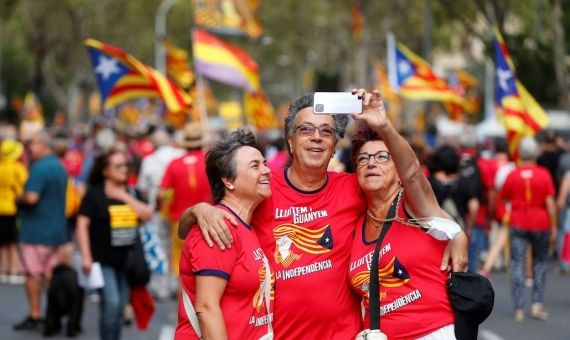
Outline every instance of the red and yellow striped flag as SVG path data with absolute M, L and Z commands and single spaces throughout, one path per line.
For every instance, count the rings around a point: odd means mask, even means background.
M 499 120 L 503 123 L 506 129 L 510 155 L 513 159 L 518 161 L 519 157 L 518 152 L 518 145 L 521 139 L 529 136 L 533 136 L 548 125 L 548 115 L 521 83 L 516 79 L 516 72 L 506 44 L 498 30 L 495 27 L 495 41 L 494 43 L 496 55 L 496 108 Z
M 194 75 L 189 65 L 189 59 L 188 54 L 185 50 L 178 47 L 173 44 L 169 41 L 165 41 L 166 53 L 166 60 L 167 72 L 168 76 L 184 89 L 188 89 L 193 84 L 194 80 Z
M 84 43 L 87 47 L 92 60 L 93 68 L 101 94 L 104 108 L 111 108 L 127 100 L 142 97 L 159 98 L 164 101 L 169 115 L 180 115 L 189 111 L 192 102 L 190 96 L 173 82 L 154 69 L 142 63 L 123 50 L 90 38 L 85 38 Z

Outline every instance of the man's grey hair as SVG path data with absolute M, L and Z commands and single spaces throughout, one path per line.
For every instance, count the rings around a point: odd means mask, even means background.
M 535 161 L 539 154 L 539 147 L 537 141 L 532 137 L 525 137 L 520 141 L 519 146 L 519 157 L 524 161 Z
M 314 93 L 306 93 L 291 104 L 289 107 L 287 115 L 285 119 L 284 129 L 285 139 L 287 141 L 289 137 L 293 135 L 295 128 L 296 128 L 295 123 L 296 116 L 299 111 L 305 108 L 313 106 L 313 101 Z M 348 115 L 332 115 L 335 122 L 335 127 L 336 133 L 335 144 L 344 137 L 344 135 L 348 122 Z M 289 153 L 291 154 L 290 145 L 286 142 Z
M 157 128 L 153 133 L 151 137 L 151 141 L 155 148 L 158 148 L 162 146 L 166 145 L 170 143 L 170 136 L 168 132 L 163 128 Z
M 51 149 L 53 149 L 54 145 L 52 137 L 48 131 L 47 130 L 43 130 L 39 132 L 32 138 L 35 142 L 38 142 L 47 146 Z

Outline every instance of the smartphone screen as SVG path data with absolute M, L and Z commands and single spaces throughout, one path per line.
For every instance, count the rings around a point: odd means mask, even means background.
M 358 114 L 362 113 L 362 99 L 359 99 L 358 96 L 349 92 L 314 92 L 314 99 L 313 110 L 315 114 Z

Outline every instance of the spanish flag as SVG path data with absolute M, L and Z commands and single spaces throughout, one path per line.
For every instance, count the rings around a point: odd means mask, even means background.
M 254 59 L 249 56 L 247 52 L 202 30 L 193 30 L 193 43 L 194 65 L 196 73 L 210 79 L 215 80 L 228 85 L 244 89 L 251 92 L 259 90 L 260 86 L 259 71 L 258 66 Z
M 510 155 L 514 160 L 518 160 L 518 145 L 521 139 L 525 137 L 533 136 L 548 125 L 548 115 L 521 83 L 516 79 L 516 72 L 509 52 L 505 42 L 497 29 L 495 27 L 495 40 L 494 44 L 496 55 L 496 108 L 499 120 L 503 123 L 506 129 Z
M 179 114 L 191 108 L 191 97 L 179 88 L 176 84 L 154 69 L 142 63 L 131 55 L 121 49 L 90 38 L 85 38 L 84 42 L 91 58 L 96 79 L 101 93 L 103 105 L 105 109 L 113 107 L 127 100 L 142 97 L 159 98 L 163 100 L 170 114 Z
M 449 101 L 460 104 L 464 102 L 463 98 L 450 88 L 446 81 L 435 74 L 435 72 L 429 64 L 401 43 L 390 43 L 389 37 L 388 54 L 390 79 L 392 87 L 398 91 L 402 97 L 411 100 Z

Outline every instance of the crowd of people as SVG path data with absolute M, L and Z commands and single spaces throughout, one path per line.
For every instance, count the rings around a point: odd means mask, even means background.
M 500 137 L 478 142 L 469 129 L 460 136 L 441 138 L 432 146 L 418 135 L 396 131 L 386 114 L 378 91 L 352 90 L 364 102 L 362 115 L 318 115 L 313 112 L 313 94 L 307 94 L 292 102 L 285 120 L 283 137 L 272 141 L 247 129 L 208 135 L 198 123 L 189 123 L 179 130 L 155 125 L 135 134 L 116 130 L 110 122 L 98 121 L 90 129 L 44 130 L 19 135 L 13 126 L 0 125 L 0 282 L 25 285 L 29 314 L 13 326 L 15 330 L 41 330 L 43 321 L 42 294 L 57 264 L 66 264 L 88 275 L 96 262 L 101 267 L 104 286 L 93 293 L 100 295 L 100 338 L 119 339 L 130 294 L 128 259 L 137 242 L 153 241 L 157 248 L 145 258 L 152 273 L 148 287 L 155 300 L 179 298 L 177 339 L 266 338 L 375 338 L 376 332 L 391 339 L 471 339 L 477 330 L 459 323 L 455 303 L 448 298 L 449 275 L 466 271 L 490 278 L 494 269 L 510 265 L 515 321 L 525 321 L 525 285 L 532 287 L 530 316 L 543 321 L 550 316 L 543 304 L 549 257 L 558 252 L 560 273 L 567 273 L 570 267 L 562 251 L 564 234 L 570 232 L 570 147 L 550 130 L 539 143 L 534 137 L 520 140 L 518 165 L 510 159 L 506 141 Z M 478 296 L 489 312 L 492 306 L 484 295 Z

